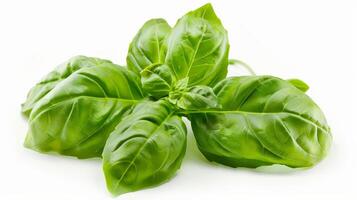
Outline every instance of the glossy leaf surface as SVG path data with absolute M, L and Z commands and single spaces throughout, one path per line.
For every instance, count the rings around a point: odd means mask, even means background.
M 92 57 L 81 56 L 77 56 L 70 59 L 57 67 L 53 71 L 48 74 L 38 83 L 31 89 L 27 96 L 26 101 L 22 105 L 22 111 L 25 116 L 29 118 L 31 111 L 37 102 L 42 98 L 49 92 L 59 83 L 64 80 L 73 73 L 78 70 L 82 68 L 90 67 L 94 67 L 102 63 L 111 63 L 111 61 Z
M 165 53 L 163 50 L 163 46 L 165 39 L 170 32 L 171 28 L 164 19 L 151 19 L 145 23 L 136 35 L 133 40 L 130 44 L 127 57 L 127 64 L 129 69 L 138 74 L 144 69 L 149 66 L 153 64 L 163 63 Z
M 229 47 L 227 33 L 218 17 L 216 15 L 211 5 L 207 4 L 197 9 L 188 13 L 180 19 L 178 21 L 167 40 L 167 47 L 164 48 L 167 49 L 165 63 L 170 66 L 177 80 L 180 80 L 189 77 L 188 86 L 201 85 L 207 85 L 214 86 L 219 81 L 226 77 L 227 71 Z
M 157 185 L 167 180 L 173 176 L 179 168 L 186 149 L 186 128 L 181 118 L 173 113 L 173 109 L 169 103 L 161 100 L 157 102 L 145 102 L 138 105 L 131 114 L 124 119 L 111 134 L 105 146 L 103 153 L 103 168 L 106 179 L 108 189 L 112 194 L 117 195 Z
M 141 73 L 141 81 L 143 86 L 143 90 L 150 95 L 158 99 L 162 97 L 167 96 L 172 89 L 172 85 L 173 85 L 175 81 L 171 70 L 167 65 L 163 64 L 158 64 L 156 65 L 152 65 L 144 69 Z
M 25 146 L 34 150 L 42 152 L 46 152 L 53 151 L 65 155 L 75 156 L 79 158 L 85 158 L 101 156 L 102 150 L 109 134 L 123 117 L 143 98 L 139 78 L 133 73 L 126 70 L 128 69 L 109 63 L 104 63 L 94 67 L 80 69 L 58 84 L 35 105 L 29 119 L 29 131 L 25 141 Z
M 239 77 L 229 78 L 219 83 L 214 90 L 223 109 L 218 111 L 199 111 L 192 113 L 190 117 L 194 134 L 197 140 L 199 148 L 208 160 L 213 161 L 234 167 L 256 167 L 264 165 L 281 164 L 293 167 L 308 167 L 315 164 L 324 158 L 330 146 L 332 140 L 329 127 L 321 110 L 308 96 L 285 80 L 269 76 L 252 76 L 248 77 Z

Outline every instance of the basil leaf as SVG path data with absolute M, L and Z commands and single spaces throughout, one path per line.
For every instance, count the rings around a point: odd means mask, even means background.
M 189 76 L 189 81 L 188 86 L 201 85 L 205 85 L 214 86 L 219 81 L 227 76 L 228 55 L 229 47 L 227 33 L 218 17 L 215 14 L 211 4 L 207 4 L 195 10 L 190 12 L 178 20 L 167 40 L 166 46 L 167 52 L 165 61 L 171 68 L 177 80 L 183 79 Z
M 103 168 L 108 189 L 112 194 L 117 195 L 157 185 L 171 178 L 180 167 L 186 148 L 186 128 L 181 118 L 175 115 L 170 104 L 162 100 L 155 102 L 145 102 L 136 106 L 131 115 L 128 115 L 123 121 L 118 124 L 117 128 L 113 131 L 108 139 L 103 152 Z
M 65 155 L 75 156 L 79 158 L 83 158 L 96 157 L 101 155 L 104 145 L 109 134 L 123 117 L 128 114 L 133 107 L 143 98 L 139 78 L 133 73 L 128 71 L 124 68 L 110 63 L 103 63 L 95 67 L 83 68 L 73 73 L 64 80 L 59 83 L 36 104 L 31 113 L 29 120 L 29 131 L 25 141 L 25 146 L 36 151 L 45 152 L 53 151 Z
M 177 82 L 176 80 L 173 86 L 173 91 L 180 91 L 184 90 L 188 87 L 188 83 L 189 79 L 187 76 L 186 78 L 178 80 Z
M 138 74 L 144 69 L 150 65 L 154 64 L 163 63 L 165 53 L 163 49 L 163 44 L 166 37 L 170 32 L 171 28 L 164 19 L 151 19 L 145 23 L 136 35 L 133 40 L 130 44 L 127 57 L 127 64 L 129 69 L 134 72 Z
M 304 92 L 308 91 L 309 87 L 305 82 L 299 79 L 288 79 L 287 81 L 293 85 L 300 90 Z
M 199 148 L 209 161 L 213 161 L 234 167 L 256 167 L 264 165 L 281 164 L 293 167 L 308 167 L 315 164 L 324 158 L 329 148 L 332 139 L 328 125 L 322 112 L 318 106 L 306 95 L 287 81 L 275 77 L 267 76 L 250 76 L 246 77 L 235 77 L 224 80 L 217 85 L 214 90 L 222 106 L 222 111 L 197 111 L 190 114 L 191 123 Z
M 174 82 L 171 70 L 167 65 L 163 64 L 154 64 L 144 69 L 141 73 L 141 80 L 143 87 L 144 91 L 150 95 L 158 99 L 162 97 L 167 96 L 172 87 L 173 82 Z
M 59 83 L 64 80 L 73 73 L 78 70 L 82 68 L 91 67 L 97 66 L 98 64 L 105 63 L 111 63 L 111 61 L 92 57 L 81 56 L 77 56 L 70 59 L 57 67 L 53 71 L 48 74 L 29 91 L 26 101 L 22 105 L 22 111 L 25 116 L 28 117 L 36 103 L 55 87 Z
M 170 92 L 169 96 L 169 100 L 171 103 L 184 110 L 196 110 L 205 109 L 216 108 L 220 108 L 217 97 L 214 93 L 213 89 L 207 86 L 204 86 L 200 85 L 198 86 L 194 86 L 183 91 L 176 91 Z

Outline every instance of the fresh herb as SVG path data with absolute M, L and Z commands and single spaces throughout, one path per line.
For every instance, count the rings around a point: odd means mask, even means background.
M 164 19 L 153 19 L 146 22 L 136 35 L 130 44 L 127 57 L 127 67 L 118 66 L 107 60 L 82 56 L 75 57 L 56 68 L 30 90 L 26 101 L 22 106 L 22 111 L 29 121 L 29 130 L 24 145 L 28 148 L 41 152 L 56 152 L 60 154 L 82 158 L 103 157 L 103 169 L 108 189 L 112 194 L 117 195 L 157 185 L 173 177 L 180 166 L 186 150 L 187 130 L 182 118 L 186 117 L 191 121 L 192 127 L 199 149 L 208 160 L 234 167 L 248 167 L 253 168 L 266 165 L 280 164 L 292 167 L 310 167 L 322 160 L 328 152 L 332 139 L 329 127 L 321 110 L 305 93 L 310 87 L 299 79 L 285 80 L 271 76 L 257 76 L 251 68 L 241 61 L 233 59 L 228 60 L 229 46 L 227 32 L 209 3 L 186 14 L 171 28 Z M 238 64 L 243 66 L 253 75 L 226 78 L 228 64 Z

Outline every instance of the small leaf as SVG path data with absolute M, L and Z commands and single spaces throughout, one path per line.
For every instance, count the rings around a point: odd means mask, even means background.
M 167 65 L 158 64 L 154 64 L 144 69 L 141 73 L 141 83 L 142 81 L 143 90 L 151 96 L 155 97 L 157 99 L 168 95 L 173 81 L 173 76 L 170 69 Z
M 194 86 L 183 91 L 174 91 L 170 93 L 169 97 L 169 101 L 173 104 L 178 106 L 178 107 L 187 111 L 190 110 L 211 109 L 216 108 L 220 108 L 220 106 L 218 102 L 218 100 L 211 87 L 205 86 L 199 85 L 201 86 Z
M 181 91 L 186 89 L 188 85 L 189 78 L 187 77 L 183 79 L 181 79 L 178 81 L 176 83 L 173 88 L 173 90 L 177 91 Z
M 309 87 L 305 82 L 299 79 L 288 79 L 287 81 L 293 85 L 300 90 L 304 92 L 308 91 Z

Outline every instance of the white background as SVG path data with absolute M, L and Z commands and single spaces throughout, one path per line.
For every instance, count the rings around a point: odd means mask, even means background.
M 230 56 L 241 59 L 250 64 L 258 74 L 268 74 L 286 78 L 299 78 L 306 81 L 310 86 L 308 93 L 322 108 L 332 129 L 334 139 L 332 148 L 326 159 L 312 169 L 304 170 L 293 170 L 283 167 L 267 167 L 254 170 L 242 168 L 234 169 L 207 162 L 195 146 L 195 142 L 190 132 L 186 156 L 181 168 L 172 180 L 157 187 L 119 196 L 118 199 L 310 199 L 357 199 L 357 119 L 356 115 L 357 91 L 357 5 L 350 1 L 228 1 L 212 1 L 215 9 L 229 33 L 231 47 Z M 0 121 L 1 125 L 0 138 L 0 199 L 77 199 L 113 199 L 106 189 L 100 160 L 78 160 L 73 158 L 41 154 L 25 149 L 22 145 L 27 129 L 27 123 L 20 115 L 20 105 L 25 99 L 28 90 L 43 76 L 58 64 L 75 55 L 95 56 L 110 59 L 119 64 L 124 64 L 128 44 L 139 28 L 147 19 L 161 17 L 166 18 L 171 25 L 183 14 L 204 4 L 206 1 L 181 0 L 173 1 L 88 1 L 28 1 L 0 1 Z

